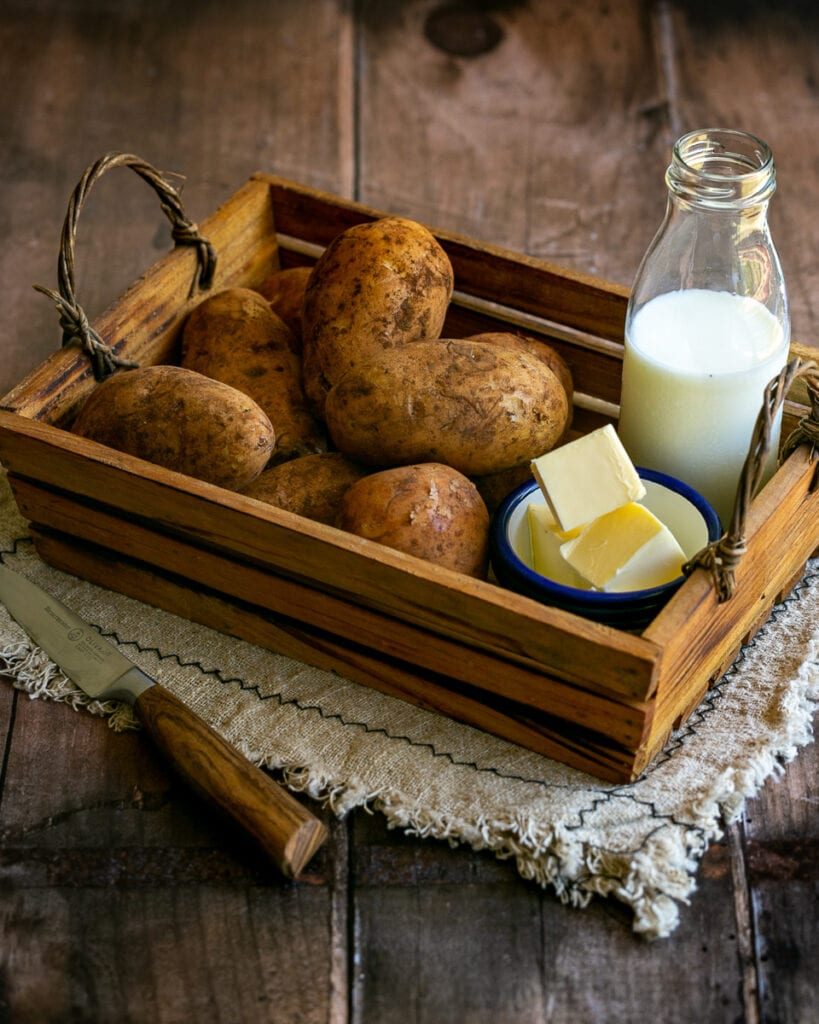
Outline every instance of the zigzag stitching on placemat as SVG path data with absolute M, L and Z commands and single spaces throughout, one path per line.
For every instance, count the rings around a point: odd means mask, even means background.
M 113 638 L 120 646 L 133 646 L 142 653 L 153 653 L 161 660 L 174 660 L 182 668 L 195 667 L 203 674 L 216 678 L 222 685 L 238 684 L 243 691 L 255 693 L 260 701 L 275 699 L 279 706 L 292 706 L 304 711 L 316 711 L 324 720 L 337 720 L 345 726 L 358 727 L 371 734 L 380 734 L 389 739 L 406 743 L 411 746 L 429 750 L 432 756 L 447 759 L 453 766 L 471 768 L 477 772 L 490 773 L 502 779 L 536 785 L 551 789 L 562 789 L 573 790 L 580 787 L 512 774 L 506 774 L 493 767 L 482 767 L 473 762 L 459 761 L 450 752 L 437 750 L 432 743 L 414 740 L 408 736 L 392 734 L 382 727 L 372 727 L 368 723 L 345 719 L 340 713 L 328 712 L 317 704 L 306 704 L 295 698 L 286 698 L 279 692 L 262 694 L 258 684 L 252 684 L 237 676 L 226 677 L 219 669 L 208 669 L 197 660 L 183 661 L 178 654 L 164 654 L 156 647 L 143 647 L 138 641 L 122 639 L 117 631 L 103 631 L 98 625 L 94 624 L 103 637 Z M 585 787 L 592 791 L 596 791 L 594 787 Z
M 819 572 L 813 572 L 805 575 L 795 586 L 787 597 L 772 608 L 771 614 L 766 622 L 749 642 L 742 647 L 734 662 L 717 683 L 713 685 L 690 717 L 682 730 L 666 747 L 657 759 L 640 778 L 646 778 L 669 760 L 675 751 L 681 748 L 687 738 L 697 734 L 697 730 L 714 710 L 725 686 L 738 671 L 748 654 L 766 634 L 772 623 L 776 623 L 787 608 L 801 600 L 802 592 L 819 577 Z
M 578 824 L 565 827 L 570 832 L 584 827 L 586 816 L 616 798 L 626 799 L 649 809 L 652 817 L 702 835 L 705 830 L 698 826 L 679 820 L 675 815 L 659 811 L 655 802 L 638 797 L 618 786 L 608 790 L 591 787 L 580 787 L 517 775 L 504 773 L 493 767 L 483 767 L 474 762 L 459 761 L 449 751 L 438 751 L 432 743 L 414 740 L 409 736 L 392 734 L 382 727 L 371 727 L 369 723 L 345 719 L 340 713 L 328 712 L 318 704 L 306 704 L 295 698 L 285 698 L 279 691 L 264 695 L 257 684 L 251 684 L 239 677 L 226 677 L 219 669 L 207 669 L 199 660 L 183 661 L 178 654 L 164 654 L 158 647 L 144 647 L 138 641 L 123 640 L 116 631 L 106 632 L 96 625 L 101 635 L 115 639 L 121 646 L 134 646 L 142 653 L 153 653 L 161 660 L 174 660 L 182 668 L 197 668 L 202 674 L 214 677 L 223 685 L 238 684 L 243 691 L 255 693 L 260 701 L 275 699 L 279 706 L 292 706 L 302 711 L 316 711 L 323 720 L 336 720 L 345 726 L 361 728 L 368 734 L 381 734 L 386 738 L 428 751 L 433 757 L 444 758 L 454 766 L 468 768 L 478 773 L 486 773 L 505 780 L 552 789 L 578 790 L 584 788 L 597 795 L 588 806 L 578 810 Z M 686 739 L 696 734 L 698 728 L 713 711 L 724 687 L 738 670 L 752 648 L 789 605 L 799 601 L 803 590 L 818 577 L 819 573 L 811 573 L 801 579 L 786 599 L 774 606 L 769 619 L 749 643 L 742 648 L 732 666 L 710 690 L 689 720 L 685 728 L 662 753 L 642 779 L 668 761 L 675 751 L 682 747 Z M 11 548 L 0 550 L 0 556 L 16 554 L 20 544 L 33 542 L 29 536 L 14 538 Z M 642 849 L 651 832 L 636 850 Z
M 663 823 L 646 835 L 639 846 L 631 850 L 620 850 L 589 844 L 596 850 L 624 855 L 639 852 L 653 835 L 667 824 L 673 824 L 702 836 L 706 831 L 699 826 L 680 820 L 673 815 L 658 810 L 654 801 L 646 800 L 626 791 L 624 787 L 615 787 L 610 790 L 551 783 L 544 780 L 503 773 L 493 767 L 482 767 L 473 762 L 457 761 L 451 753 L 437 750 L 431 743 L 417 741 L 407 736 L 392 734 L 382 727 L 371 727 L 368 723 L 348 720 L 338 713 L 328 713 L 319 705 L 305 704 L 294 698 L 286 698 L 280 693 L 261 694 L 258 684 L 252 684 L 237 676 L 225 676 L 220 670 L 205 668 L 200 661 L 183 661 L 177 653 L 163 654 L 158 647 L 143 647 L 138 641 L 122 639 L 117 631 L 100 631 L 101 636 L 112 638 L 122 646 L 134 646 L 142 653 L 153 653 L 161 660 L 173 660 L 182 668 L 195 667 L 204 675 L 215 677 L 223 685 L 238 684 L 243 691 L 255 693 L 260 701 L 275 699 L 279 706 L 293 706 L 304 711 L 315 711 L 325 720 L 337 720 L 346 726 L 360 727 L 369 734 L 380 734 L 392 740 L 404 742 L 411 746 L 428 750 L 433 757 L 444 757 L 454 766 L 468 768 L 480 773 L 490 773 L 503 780 L 514 781 L 545 787 L 580 791 L 585 788 L 600 795 L 592 801 L 592 806 L 580 809 L 580 823 L 575 826 L 566 826 L 568 832 L 582 827 L 586 813 L 590 813 L 616 797 L 630 800 L 639 805 L 650 809 L 652 818 Z
M 588 807 L 580 809 L 580 823 L 567 829 L 577 829 L 583 826 L 585 814 L 593 812 L 616 797 L 621 797 L 651 809 L 652 817 L 665 820 L 696 832 L 702 831 L 699 827 L 680 821 L 673 816 L 659 811 L 653 801 L 646 801 L 616 787 L 610 790 L 575 786 L 504 773 L 493 767 L 483 767 L 474 762 L 458 761 L 449 751 L 439 751 L 431 743 L 414 740 L 409 736 L 392 734 L 382 727 L 371 727 L 368 723 L 346 719 L 339 713 L 326 712 L 320 705 L 305 704 L 294 698 L 286 698 L 279 692 L 263 695 L 257 684 L 251 684 L 239 677 L 226 677 L 217 669 L 208 669 L 197 660 L 183 662 L 178 654 L 164 654 L 156 647 L 144 647 L 137 641 L 122 639 L 115 630 L 107 633 L 100 630 L 101 635 L 111 637 L 124 646 L 132 645 L 142 653 L 153 653 L 161 660 L 174 660 L 181 667 L 197 668 L 202 674 L 214 677 L 223 685 L 238 684 L 244 692 L 254 692 L 260 701 L 275 699 L 279 706 L 292 706 L 303 711 L 316 711 L 324 720 L 336 720 L 346 726 L 361 728 L 368 734 L 381 734 L 386 738 L 418 748 L 428 750 L 433 757 L 444 758 L 454 766 L 468 768 L 480 773 L 492 774 L 501 779 L 552 789 L 572 790 L 585 788 L 590 792 L 599 794 Z M 787 606 L 799 600 L 801 593 L 819 574 L 814 572 L 801 579 L 785 600 L 773 608 L 770 619 L 750 642 L 742 649 L 733 665 L 709 692 L 686 726 L 685 731 L 661 754 L 660 758 L 642 778 L 670 759 L 671 754 L 682 746 L 685 739 L 696 734 L 697 728 L 714 709 L 714 705 L 723 688 L 739 668 L 749 649 L 753 648 L 767 629 L 772 618 L 774 622 Z
M 0 549 L 0 560 L 4 560 L 4 555 L 16 555 L 20 544 L 27 543 L 31 544 L 33 542 L 30 536 L 24 536 L 13 539 L 12 543 L 12 547 L 7 549 Z

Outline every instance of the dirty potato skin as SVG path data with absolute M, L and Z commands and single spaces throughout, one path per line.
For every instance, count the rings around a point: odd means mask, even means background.
M 75 433 L 165 467 L 229 489 L 239 490 L 258 476 L 269 459 L 275 443 L 274 431 L 267 416 L 252 399 L 226 384 L 209 379 L 194 371 L 174 366 L 154 366 L 118 373 L 96 386 L 77 416 L 72 429 Z
M 314 410 L 322 417 L 327 392 L 344 374 L 379 353 L 421 338 L 439 338 L 452 292 L 453 276 L 450 261 L 432 234 L 423 226 L 405 218 L 390 217 L 352 227 L 335 238 L 314 267 L 306 291 L 303 315 L 304 366 L 303 375 L 306 394 Z
M 475 487 L 468 479 L 449 466 L 429 463 L 390 469 L 367 476 L 350 487 L 343 498 L 338 523 L 340 528 L 390 547 L 468 575 L 483 578 L 486 573 L 489 518 L 488 512 Z
M 347 373 L 329 393 L 326 406 L 327 425 L 335 446 L 350 457 L 367 464 L 386 466 L 431 461 L 446 463 L 468 476 L 480 476 L 516 466 L 549 450 L 562 435 L 569 414 L 565 390 L 552 372 L 538 359 L 529 353 L 467 340 L 418 341 L 383 353 Z
M 515 348 L 519 351 L 527 351 L 535 355 L 545 363 L 557 377 L 566 391 L 571 413 L 574 390 L 572 374 L 566 362 L 553 347 L 539 339 L 526 335 L 503 332 L 488 332 L 470 336 L 469 340 Z
M 287 325 L 274 313 L 261 295 L 248 289 L 235 288 L 221 291 L 199 303 L 186 320 L 183 331 L 181 365 L 232 386 L 253 398 L 268 416 L 275 430 L 277 441 L 273 462 L 280 462 L 306 454 L 325 451 L 327 446 L 324 428 L 316 421 L 307 407 L 301 384 L 301 366 L 299 357 L 293 352 L 293 337 Z
M 335 525 L 341 501 L 347 489 L 371 471 L 350 460 L 339 452 L 304 456 L 265 470 L 243 493 L 249 496 L 295 513 L 309 519 L 331 525 Z
M 290 330 L 292 335 L 291 344 L 292 350 L 299 355 L 302 349 L 302 310 L 307 284 L 312 269 L 308 267 L 297 267 L 273 272 L 256 290 L 268 301 L 273 312 L 277 314 Z

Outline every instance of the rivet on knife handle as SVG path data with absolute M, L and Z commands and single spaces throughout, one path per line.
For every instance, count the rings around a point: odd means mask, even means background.
M 144 691 L 136 700 L 134 709 L 157 744 L 192 786 L 212 800 L 257 840 L 287 877 L 297 876 L 326 838 L 326 830 L 322 823 L 260 769 L 250 763 L 174 695 L 160 685 L 154 685 Z

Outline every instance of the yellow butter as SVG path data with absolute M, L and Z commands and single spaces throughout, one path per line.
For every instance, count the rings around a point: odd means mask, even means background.
M 527 508 L 527 512 L 532 554 L 532 566 L 536 572 L 558 583 L 583 589 L 589 589 L 588 582 L 561 556 L 561 545 L 579 534 L 579 530 L 565 532 L 560 531 L 547 505 L 530 503 Z
M 678 543 L 667 527 L 642 505 L 632 502 L 594 520 L 574 538 L 560 545 L 560 553 L 567 563 L 597 589 L 612 592 L 619 592 L 646 589 L 669 582 L 680 575 L 685 556 Z
M 531 468 L 560 529 L 564 531 L 576 529 L 630 502 L 640 500 L 646 492 L 637 472 L 612 426 L 608 425 L 549 452 L 532 461 Z

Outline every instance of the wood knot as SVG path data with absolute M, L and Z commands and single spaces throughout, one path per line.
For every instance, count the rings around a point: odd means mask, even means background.
M 441 5 L 432 10 L 425 21 L 424 34 L 431 44 L 448 55 L 460 57 L 476 57 L 489 52 L 496 48 L 504 37 L 503 29 L 488 12 L 480 9 L 480 5 L 462 2 Z

